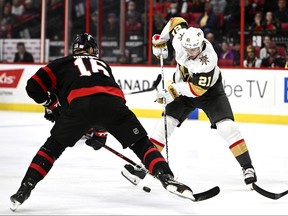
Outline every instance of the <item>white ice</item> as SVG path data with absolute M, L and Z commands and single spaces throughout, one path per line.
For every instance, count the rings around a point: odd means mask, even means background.
M 288 215 L 288 195 L 276 200 L 268 199 L 249 189 L 244 183 L 241 169 L 225 142 L 221 139 L 216 130 L 210 129 L 210 123 L 205 121 L 186 120 L 181 127 L 175 130 L 168 144 L 169 163 L 178 180 L 189 185 L 195 193 L 208 189 L 217 185 L 221 188 L 220 194 L 214 198 L 196 203 L 188 200 L 182 199 L 166 191 L 156 179 L 148 176 L 137 187 L 131 184 L 120 173 L 127 162 L 105 149 L 96 151 L 85 145 L 84 140 L 80 140 L 73 148 L 67 149 L 57 161 L 45 179 L 39 183 L 33 191 L 29 199 L 14 212 L 10 212 L 10 196 L 16 192 L 25 173 L 31 161 L 35 154 L 48 137 L 52 124 L 43 118 L 43 113 L 16 112 L 0 111 L 0 215 Z M 257 124 L 237 123 L 247 143 L 258 177 L 258 185 L 272 192 L 281 192 L 288 189 L 288 145 L 287 141 L 288 131 L 288 125 Z M 129 149 L 123 150 L 115 138 L 110 135 L 106 144 L 138 163 L 138 159 Z M 150 135 L 153 130 L 154 126 L 159 119 L 139 118 Z M 152 189 L 150 193 L 144 192 L 141 188 L 146 185 Z M 163 153 L 166 159 L 166 149 Z

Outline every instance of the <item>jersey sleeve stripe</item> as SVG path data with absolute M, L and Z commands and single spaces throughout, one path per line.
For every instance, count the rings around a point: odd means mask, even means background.
M 52 88 L 54 88 L 56 85 L 56 78 L 52 70 L 47 66 L 41 68 L 46 71 L 51 80 L 52 84 Z
M 45 92 L 47 92 L 47 88 L 46 87 L 42 82 L 40 78 L 35 74 L 32 76 L 32 80 L 33 78 L 40 86 L 43 90 Z
M 89 87 L 85 88 L 75 89 L 70 92 L 67 98 L 69 105 L 73 99 L 80 97 L 87 96 L 100 93 L 104 93 L 120 97 L 125 101 L 125 98 L 123 93 L 121 89 L 110 86 L 92 86 L 94 87 Z
M 195 92 L 197 91 L 194 91 L 193 86 L 193 84 L 189 82 L 188 84 L 191 92 L 193 92 L 191 93 L 197 97 L 200 96 L 200 95 Z

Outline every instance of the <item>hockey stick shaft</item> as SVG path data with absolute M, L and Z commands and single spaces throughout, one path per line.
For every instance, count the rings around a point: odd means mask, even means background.
M 166 153 L 166 159 L 168 164 L 169 164 L 168 147 L 168 142 L 167 127 L 167 123 L 166 106 L 166 100 L 167 99 L 163 98 L 164 99 L 163 104 L 163 110 L 164 126 L 165 139 Z M 163 59 L 163 55 L 160 55 L 160 63 L 162 78 L 162 88 L 164 92 L 165 90 L 165 85 L 164 74 Z
M 159 84 L 161 80 L 161 75 L 159 74 L 154 82 L 153 81 L 152 87 L 145 89 L 137 91 L 125 93 L 125 95 L 128 95 L 142 93 L 152 91 L 156 89 Z
M 134 166 L 137 166 L 137 164 L 133 161 L 117 151 L 106 145 L 103 146 L 103 147 L 116 155 L 129 163 Z
M 113 153 L 119 157 L 126 161 L 132 165 L 140 169 L 145 173 L 149 173 L 149 172 L 145 167 L 135 163 L 135 162 L 130 159 L 119 152 L 110 147 L 105 144 L 103 147 L 109 151 Z

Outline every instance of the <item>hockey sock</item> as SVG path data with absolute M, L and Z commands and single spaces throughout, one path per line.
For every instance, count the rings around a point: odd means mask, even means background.
M 34 157 L 28 169 L 22 182 L 24 182 L 27 178 L 31 178 L 37 183 L 43 179 L 45 177 L 52 167 L 55 161 L 51 155 L 50 151 L 49 151 L 43 147 L 42 146 Z
M 161 169 L 166 173 L 173 175 L 173 174 L 166 161 L 159 151 L 149 140 L 147 136 L 137 142 L 131 147 L 130 147 L 142 162 L 149 171 L 150 173 L 154 174 L 157 169 Z

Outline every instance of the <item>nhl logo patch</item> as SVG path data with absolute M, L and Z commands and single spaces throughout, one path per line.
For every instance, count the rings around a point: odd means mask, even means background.
M 133 133 L 136 134 L 134 135 L 139 134 L 139 132 L 138 128 L 134 128 L 133 131 Z

